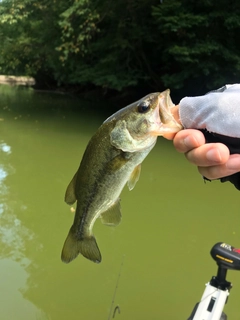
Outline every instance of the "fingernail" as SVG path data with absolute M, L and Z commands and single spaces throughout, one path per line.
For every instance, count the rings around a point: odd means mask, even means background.
M 215 162 L 221 162 L 221 160 L 222 158 L 220 153 L 218 149 L 211 149 L 209 150 L 208 150 L 206 154 L 206 158 L 210 161 Z
M 186 138 L 185 137 L 183 141 L 185 145 L 187 148 L 193 148 L 193 139 L 195 139 L 195 138 L 188 136 Z

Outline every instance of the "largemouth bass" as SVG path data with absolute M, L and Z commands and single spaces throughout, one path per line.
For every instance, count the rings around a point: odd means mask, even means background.
M 88 144 L 80 164 L 80 166 L 67 188 L 65 196 L 65 201 L 69 204 L 77 203 L 74 221 L 63 247 L 61 258 L 63 262 L 68 263 L 77 257 L 80 253 L 85 257 L 90 260 L 97 263 L 101 262 L 101 254 L 92 231 L 93 225 L 99 216 L 104 224 L 115 226 L 121 222 L 120 202 L 119 196 L 126 183 L 131 191 L 139 178 L 142 162 L 154 146 L 158 137 L 166 133 L 177 132 L 183 128 L 176 122 L 171 113 L 171 109 L 174 105 L 171 100 L 170 95 L 170 91 L 167 90 L 161 93 L 152 93 L 120 110 L 108 118 L 100 127 L 91 139 Z

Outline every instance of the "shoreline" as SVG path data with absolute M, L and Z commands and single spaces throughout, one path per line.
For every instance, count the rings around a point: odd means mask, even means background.
M 16 76 L 4 75 L 0 75 L 0 84 L 20 85 L 32 86 L 36 85 L 34 84 L 36 83 L 34 78 L 25 76 Z

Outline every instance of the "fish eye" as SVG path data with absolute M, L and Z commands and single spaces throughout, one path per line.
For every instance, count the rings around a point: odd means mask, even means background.
M 141 113 L 146 113 L 150 108 L 150 103 L 145 101 L 141 102 L 140 102 L 137 107 L 138 107 L 138 112 Z

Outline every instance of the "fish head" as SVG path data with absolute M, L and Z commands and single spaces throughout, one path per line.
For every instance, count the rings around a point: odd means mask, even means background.
M 110 133 L 111 144 L 117 148 L 127 152 L 134 152 L 146 149 L 152 146 L 156 143 L 157 136 L 161 136 L 167 133 L 175 133 L 182 129 L 182 127 L 174 118 L 171 112 L 171 109 L 174 105 L 170 97 L 170 90 L 165 90 L 164 92 L 158 93 L 151 93 L 134 103 L 120 110 L 110 117 L 104 122 L 115 122 L 114 127 Z

